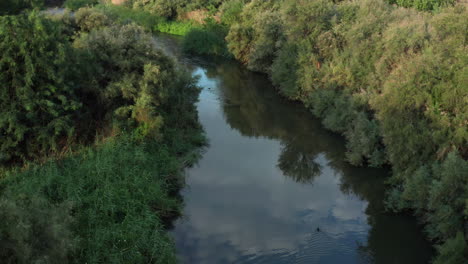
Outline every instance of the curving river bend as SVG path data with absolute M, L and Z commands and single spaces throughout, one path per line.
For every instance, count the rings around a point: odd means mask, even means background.
M 182 193 L 185 203 L 183 216 L 177 220 L 172 233 L 181 263 L 346 263 L 411 264 L 426 263 L 430 260 L 432 252 L 414 218 L 402 215 L 386 214 L 383 207 L 384 189 L 383 183 L 389 171 L 384 169 L 355 168 L 344 162 L 345 144 L 342 138 L 326 131 L 321 125 L 304 107 L 281 98 L 264 75 L 249 72 L 234 62 L 187 57 L 180 52 L 178 39 L 163 35 L 155 37 L 156 44 L 175 57 L 194 74 L 200 77 L 198 83 L 203 88 L 198 105 L 199 116 L 207 135 L 210 144 L 197 166 L 187 170 L 187 186 Z

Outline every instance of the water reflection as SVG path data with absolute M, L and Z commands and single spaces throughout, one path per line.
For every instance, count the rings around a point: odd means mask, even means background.
M 383 170 L 353 168 L 344 162 L 344 143 L 342 139 L 323 130 L 320 124 L 305 109 L 278 96 L 264 76 L 248 72 L 234 63 L 190 59 L 181 57 L 193 73 L 200 76 L 199 82 L 203 89 L 198 107 L 200 118 L 210 141 L 210 146 L 198 166 L 188 171 L 187 187 L 183 193 L 185 201 L 184 216 L 176 222 L 173 234 L 182 263 L 426 263 L 431 252 L 414 221 L 407 217 L 384 214 L 382 202 L 384 188 L 382 181 L 387 172 Z M 169 38 L 159 40 L 158 45 L 163 45 L 177 55 L 178 50 Z

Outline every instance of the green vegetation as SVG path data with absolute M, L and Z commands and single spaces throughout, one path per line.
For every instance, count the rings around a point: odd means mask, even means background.
M 389 209 L 398 210 L 412 209 L 425 222 L 428 237 L 440 244 L 441 259 L 456 248 L 458 256 L 466 254 L 466 243 L 461 243 L 457 234 L 466 232 L 468 194 L 467 163 L 466 158 L 468 154 L 466 122 L 468 113 L 467 103 L 468 71 L 467 41 L 468 31 L 468 11 L 463 3 L 442 9 L 433 14 L 408 9 L 396 8 L 380 1 L 365 1 L 333 3 L 329 1 L 254 1 L 245 6 L 239 20 L 231 26 L 227 39 L 229 48 L 236 58 L 252 70 L 267 73 L 283 95 L 294 100 L 302 101 L 314 114 L 322 119 L 325 127 L 346 137 L 348 142 L 348 160 L 355 165 L 381 166 L 388 163 L 392 165 L 394 173 L 390 181 L 393 187 L 388 200 Z
M 408 8 L 414 8 L 420 10 L 424 10 L 426 11 L 433 10 L 452 5 L 455 3 L 455 0 L 388 0 L 389 3 Z
M 5 84 L 0 91 L 0 105 L 0 133 L 2 137 L 0 144 L 0 162 L 7 162 L 13 160 L 35 158 L 39 155 L 47 154 L 51 150 L 57 150 L 65 145 L 75 132 L 74 120 L 78 118 L 79 112 L 82 106 L 73 83 L 74 64 L 75 58 L 67 37 L 61 34 L 61 25 L 42 18 L 36 13 L 24 14 L 26 15 L 0 17 L 0 48 L 3 54 L 0 60 L 0 83 Z
M 63 5 L 65 7 L 71 10 L 78 10 L 79 8 L 86 7 L 90 7 L 99 3 L 99 0 L 66 0 Z
M 301 102 L 322 120 L 324 127 L 347 137 L 347 160 L 356 165 L 382 166 L 390 163 L 393 169 L 387 203 L 389 209 L 397 211 L 412 210 L 425 224 L 428 236 L 436 244 L 439 253 L 434 263 L 461 263 L 467 258 L 468 184 L 468 133 L 466 129 L 468 117 L 467 91 L 468 83 L 468 12 L 466 3 L 443 0 L 418 0 L 298 1 L 136 0 L 126 3 L 133 8 L 100 5 L 95 9 L 79 9 L 74 16 L 67 14 L 48 19 L 29 9 L 42 6 L 39 0 L 9 0 L 0 2 L 0 81 L 3 85 L 0 89 L 0 162 L 7 165 L 30 164 L 21 169 L 2 169 L 0 180 L 0 214 L 5 224 L 0 227 L 0 258 L 10 263 L 52 262 L 166 263 L 175 261 L 171 241 L 164 232 L 164 220 L 177 214 L 181 203 L 173 196 L 181 185 L 180 168 L 190 150 L 203 143 L 194 106 L 199 92 L 193 79 L 178 68 L 173 61 L 154 48 L 150 36 L 137 23 L 146 29 L 185 36 L 184 48 L 187 52 L 206 55 L 233 56 L 252 70 L 268 74 L 282 96 Z M 98 1 L 68 0 L 65 4 L 73 10 Z M 205 22 L 197 23 L 183 17 L 190 11 L 197 11 Z
M 103 13 L 113 21 L 116 23 L 120 24 L 135 23 L 141 26 L 150 31 L 155 29 L 155 26 L 161 23 L 165 23 L 166 19 L 154 15 L 146 11 L 131 9 L 124 6 L 108 5 L 99 5 L 95 8 L 101 12 L 98 13 Z
M 167 20 L 167 18 L 155 15 L 147 11 L 139 9 L 132 9 L 124 6 L 104 5 L 98 5 L 96 8 L 110 18 L 116 23 L 122 24 L 135 23 L 141 26 L 150 31 L 166 33 L 176 35 L 184 36 L 193 29 L 201 27 L 195 23 L 190 21 L 175 21 Z
M 180 174 L 181 164 L 172 151 L 164 144 L 153 141 L 139 142 L 127 137 L 120 137 L 106 142 L 95 148 L 85 149 L 77 155 L 58 161 L 49 162 L 41 166 L 33 166 L 24 172 L 13 173 L 2 183 L 2 187 L 8 187 L 0 203 L 0 214 L 3 220 L 0 232 L 0 256 L 2 260 L 11 259 L 10 263 L 33 263 L 42 259 L 49 263 L 61 263 L 68 258 L 71 263 L 175 263 L 174 249 L 171 241 L 164 231 L 165 222 L 179 214 L 181 203 L 173 194 L 177 192 L 183 180 Z M 25 225 L 17 225 L 19 219 Z
M 26 9 L 41 7 L 43 2 L 44 1 L 38 0 L 2 0 L 0 3 L 0 16 L 5 15 L 17 14 L 21 12 Z
M 197 25 L 191 22 L 177 21 L 164 21 L 166 22 L 159 23 L 155 25 L 154 30 L 158 32 L 166 33 L 174 35 L 184 36 L 186 35 L 192 30 L 197 27 Z
M 190 75 L 177 67 L 174 61 L 155 48 L 151 36 L 142 28 L 132 23 L 113 24 L 112 19 L 98 9 L 82 8 L 73 15 L 67 13 L 46 18 L 35 11 L 13 16 L 0 16 L 0 48 L 3 53 L 0 62 L 1 99 L 0 104 L 1 163 L 7 166 L 0 169 L 0 215 L 2 222 L 0 229 L 0 259 L 9 263 L 176 263 L 173 243 L 164 230 L 166 225 L 180 213 L 181 202 L 177 195 L 184 182 L 182 168 L 192 164 L 198 157 L 194 149 L 205 144 L 195 106 L 199 91 Z
M 207 19 L 202 27 L 198 29 L 191 29 L 185 36 L 183 42 L 183 48 L 185 52 L 190 53 L 202 55 L 212 55 L 225 57 L 230 59 L 231 55 L 228 50 L 225 40 L 224 40 L 229 28 L 222 24 L 220 24 L 211 19 Z

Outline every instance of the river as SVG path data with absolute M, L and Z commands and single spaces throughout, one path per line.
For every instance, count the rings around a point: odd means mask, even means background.
M 224 60 L 212 60 L 182 55 L 178 38 L 162 35 L 155 38 L 157 45 L 174 56 L 194 75 L 199 76 L 198 84 L 203 88 L 198 105 L 199 116 L 209 141 L 206 151 L 197 165 L 187 170 L 187 186 L 182 192 L 185 206 L 182 217 L 177 220 L 171 233 L 174 239 L 181 263 L 364 263 L 412 263 L 427 263 L 432 255 L 432 251 L 414 217 L 386 213 L 384 209 L 384 181 L 390 172 L 386 169 L 357 168 L 345 163 L 345 143 L 343 138 L 329 132 L 300 104 L 288 101 L 277 94 L 266 76 L 250 72 L 235 62 Z

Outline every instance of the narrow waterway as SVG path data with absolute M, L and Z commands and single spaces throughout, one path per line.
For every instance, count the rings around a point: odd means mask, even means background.
M 385 213 L 383 205 L 384 191 L 383 183 L 389 171 L 382 169 L 357 168 L 349 165 L 344 161 L 345 143 L 341 137 L 327 132 L 315 118 L 302 106 L 288 101 L 278 96 L 266 76 L 249 72 L 234 62 L 192 58 L 181 55 L 177 38 L 159 35 L 155 40 L 158 45 L 176 57 L 195 75 L 199 76 L 199 85 L 203 88 L 198 105 L 199 115 L 209 140 L 209 146 L 198 164 L 187 171 L 187 186 L 182 193 L 185 204 L 183 216 L 175 222 L 172 233 L 181 263 L 379 263 L 412 264 L 427 263 L 431 256 L 431 249 L 413 217 Z

